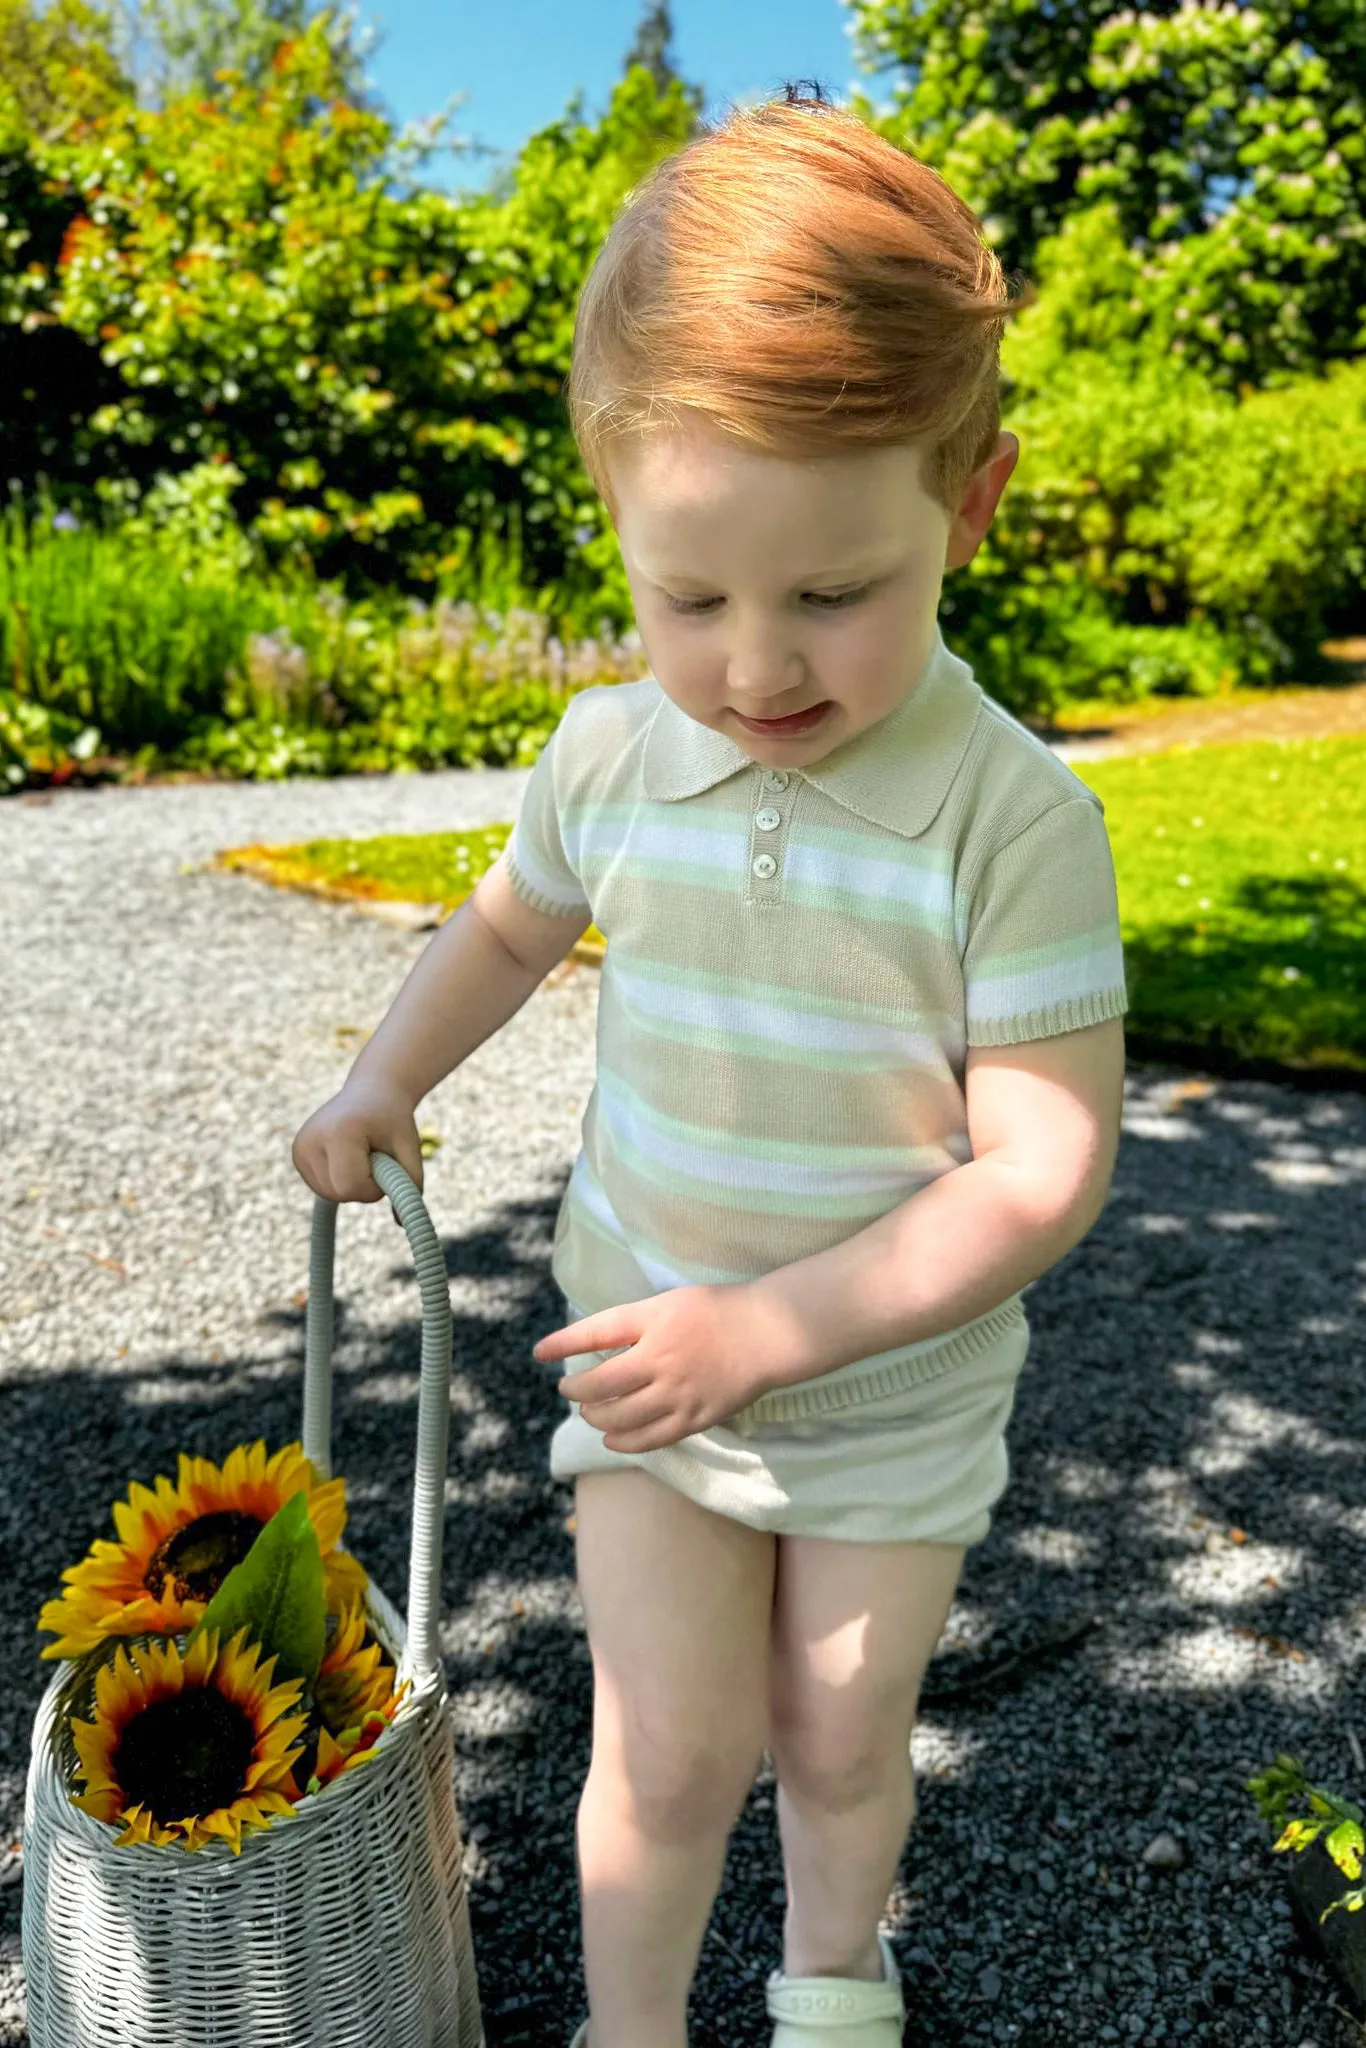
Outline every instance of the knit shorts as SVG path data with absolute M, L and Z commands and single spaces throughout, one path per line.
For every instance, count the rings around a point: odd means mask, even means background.
M 953 1362 L 938 1377 L 828 1416 L 750 1423 L 742 1434 L 718 1424 L 659 1449 L 631 1454 L 607 1449 L 603 1430 L 586 1421 L 574 1402 L 550 1440 L 550 1471 L 560 1481 L 590 1472 L 642 1467 L 701 1505 L 759 1530 L 861 1541 L 928 1541 L 973 1546 L 985 1538 L 1010 1473 L 1005 1433 L 1029 1345 L 1029 1327 L 1021 1321 L 967 1362 Z M 587 1370 L 607 1354 L 583 1352 L 556 1363 L 556 1376 Z M 566 1320 L 579 1320 L 583 1312 L 569 1303 Z

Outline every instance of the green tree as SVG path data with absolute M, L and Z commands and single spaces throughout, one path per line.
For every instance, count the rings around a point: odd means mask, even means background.
M 299 36 L 316 20 L 332 54 L 335 92 L 352 105 L 376 112 L 379 104 L 368 92 L 362 66 L 378 40 L 372 27 L 355 38 L 356 14 L 337 15 L 333 8 L 319 12 L 313 0 L 108 0 L 107 35 L 122 67 L 136 80 L 135 94 L 139 105 L 162 109 L 172 100 L 189 95 L 209 97 L 219 89 L 220 73 L 233 71 L 258 92 L 270 83 L 274 59 L 281 45 Z
M 0 149 L 12 153 L 21 150 L 28 136 L 59 136 L 73 119 L 92 118 L 128 95 L 128 81 L 108 47 L 105 15 L 85 0 L 55 0 L 40 13 L 29 0 L 0 0 Z
M 129 83 L 107 46 L 104 15 L 84 0 L 54 0 L 40 13 L 30 0 L 0 0 L 0 393 L 0 479 L 27 479 L 53 459 L 63 460 L 79 438 L 88 408 L 113 396 L 118 380 L 94 361 L 84 340 L 66 329 L 50 305 L 50 281 L 73 210 L 70 195 L 46 173 L 33 152 L 34 143 L 57 144 L 80 125 L 97 120 L 128 101 Z
M 657 93 L 662 97 L 675 82 L 681 82 L 670 53 L 673 31 L 670 0 L 647 0 L 634 41 L 624 60 L 623 71 L 628 72 L 635 65 L 642 65 L 650 74 Z M 705 102 L 705 92 L 696 86 L 684 86 L 685 96 L 700 118 Z
M 158 112 L 122 103 L 34 152 L 46 180 L 65 201 L 68 227 L 53 263 L 26 263 L 31 298 L 113 381 L 109 401 L 90 408 L 62 456 L 68 478 L 84 464 L 96 495 L 128 508 L 154 475 L 214 462 L 241 472 L 234 510 L 268 553 L 353 584 L 428 585 L 459 573 L 481 530 L 521 524 L 529 582 L 553 586 L 568 566 L 581 587 L 612 570 L 587 548 L 602 526 L 567 425 L 562 398 L 579 287 L 627 191 L 657 157 L 687 138 L 696 116 L 677 81 L 661 99 L 640 65 L 618 84 L 603 119 L 588 125 L 575 107 L 524 145 L 507 198 L 391 191 L 399 150 L 387 121 L 346 103 L 322 22 L 278 49 L 265 92 L 229 71 L 212 98 L 180 97 Z M 9 457 L 9 422 L 0 414 L 0 476 Z
M 1136 271 L 1127 305 L 1152 349 L 1198 370 L 1224 390 L 1282 384 L 1358 354 L 1366 342 L 1366 14 L 1359 0 L 1266 0 L 1209 7 L 1157 0 L 1138 13 L 1098 0 L 853 0 L 856 48 L 864 69 L 897 73 L 889 111 L 859 95 L 851 103 L 861 116 L 937 168 L 978 213 L 1004 265 L 1032 273 L 1041 244 L 1086 208 L 1108 206 Z M 1075 309 L 1089 294 L 1085 277 L 1069 291 Z M 1097 288 L 1097 318 L 1110 318 Z
M 1360 524 L 1366 487 L 1361 361 L 1366 329 L 1366 17 L 1359 0 L 1194 6 L 1175 0 L 1114 12 L 1106 0 L 853 0 L 857 55 L 866 70 L 894 73 L 890 105 L 854 95 L 853 111 L 940 172 L 974 209 L 1007 271 L 1032 277 L 1041 295 L 1002 338 L 1007 421 L 1021 432 L 1021 461 L 989 535 L 966 573 L 950 580 L 944 608 L 987 688 L 1017 709 L 1042 709 L 1069 693 L 1127 696 L 1149 689 L 1215 689 L 1222 681 L 1316 680 L 1324 671 L 1319 642 L 1362 625 Z

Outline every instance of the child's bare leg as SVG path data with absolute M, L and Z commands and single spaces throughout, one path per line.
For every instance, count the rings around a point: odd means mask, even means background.
M 866 1543 L 784 1535 L 779 1537 L 773 1624 L 772 1718 L 768 1743 L 779 1785 L 777 1811 L 788 1884 L 783 1970 L 790 1976 L 832 1975 L 881 1979 L 877 1933 L 916 1806 L 909 1743 L 923 1676 L 950 1609 L 965 1554 L 964 1546 L 930 1543 Z
M 638 1466 L 616 1472 L 583 1474 L 576 1479 L 576 1564 L 595 1674 L 592 1760 L 578 1809 L 577 1838 L 585 1969 L 590 2007 L 590 2048 L 686 2048 L 687 1998 L 724 1864 L 729 1834 L 756 1774 L 766 1742 L 775 1537 L 704 1509 Z

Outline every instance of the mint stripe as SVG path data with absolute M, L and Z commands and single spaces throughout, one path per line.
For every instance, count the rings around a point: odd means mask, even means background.
M 902 1071 L 910 1067 L 941 1074 L 946 1066 L 938 1035 L 927 1027 L 909 1029 L 909 1019 L 886 1010 L 879 1015 L 846 1003 L 832 1006 L 806 1001 L 797 993 L 761 984 L 719 986 L 719 977 L 699 977 L 691 983 L 681 977 L 656 976 L 636 958 L 626 962 L 613 955 L 604 972 L 631 1026 L 677 1043 L 705 1047 L 721 1054 L 799 1062 L 808 1069 L 865 1072 Z
M 822 1145 L 733 1134 L 679 1120 L 650 1105 L 621 1075 L 601 1064 L 598 1077 L 599 1104 L 653 1132 L 660 1143 L 694 1155 L 704 1173 L 730 1176 L 727 1161 L 772 1180 L 775 1170 L 827 1182 L 833 1177 L 858 1178 L 866 1189 L 901 1180 L 943 1160 L 945 1145 L 913 1146 Z
M 906 1180 L 884 1191 L 822 1196 L 807 1190 L 785 1195 L 772 1188 L 745 1187 L 743 1204 L 723 1201 L 717 1176 L 704 1170 L 693 1175 L 673 1161 L 657 1160 L 609 1121 L 604 1119 L 604 1132 L 620 1165 L 644 1181 L 676 1198 L 723 1209 L 741 1207 L 749 1214 L 833 1219 L 858 1223 L 874 1220 L 918 1190 L 924 1180 Z
M 570 1178 L 569 1193 L 572 1205 L 587 1226 L 614 1249 L 623 1250 L 634 1259 L 651 1285 L 661 1289 L 683 1284 L 725 1284 L 744 1280 L 752 1276 L 723 1268 L 682 1267 L 676 1259 L 667 1259 L 661 1245 L 637 1231 L 627 1235 L 585 1153 L 581 1151 Z

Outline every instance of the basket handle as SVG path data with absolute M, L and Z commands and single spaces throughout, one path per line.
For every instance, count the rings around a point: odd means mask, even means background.
M 453 1328 L 447 1269 L 431 1219 L 417 1186 L 398 1160 L 378 1149 L 369 1155 L 370 1173 L 393 1204 L 413 1254 L 422 1301 L 421 1364 L 407 1615 L 409 1648 L 419 1686 L 439 1668 L 438 1623 L 448 1445 Z M 317 1194 L 312 1219 L 306 1325 L 303 1450 L 323 1479 L 331 1479 L 332 1358 L 334 1322 L 334 1255 L 337 1202 Z

